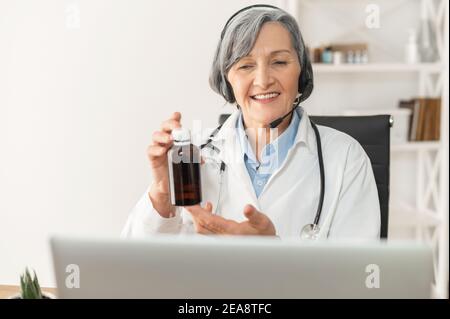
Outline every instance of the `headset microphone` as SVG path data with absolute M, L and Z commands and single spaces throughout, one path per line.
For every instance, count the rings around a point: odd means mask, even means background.
M 297 104 L 290 112 L 283 116 L 275 120 L 270 123 L 269 124 L 270 128 L 274 129 L 275 128 L 279 125 L 280 125 L 283 120 L 292 113 L 294 112 L 294 111 L 298 106 Z
M 289 112 L 283 116 L 269 123 L 270 128 L 273 129 L 280 125 L 283 120 L 287 117 L 294 112 L 299 105 L 300 104 L 300 100 L 301 99 L 297 98 L 295 105 L 290 112 Z

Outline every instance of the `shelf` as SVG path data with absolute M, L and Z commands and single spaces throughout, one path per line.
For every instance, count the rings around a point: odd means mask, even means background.
M 437 73 L 441 72 L 443 67 L 441 63 L 424 63 L 416 64 L 394 63 L 380 63 L 358 64 L 341 64 L 339 65 L 329 64 L 313 63 L 313 71 L 316 73 L 348 73 L 371 72 L 428 72 Z
M 394 18 L 389 25 L 383 25 L 383 36 L 368 29 L 356 14 L 346 15 L 360 5 L 358 1 L 345 2 L 348 8 L 342 10 L 329 5 L 327 1 L 309 1 L 285 0 L 293 6 L 301 21 L 321 27 L 309 29 L 308 38 L 314 40 L 311 47 L 331 45 L 331 44 L 356 40 L 367 44 L 371 51 L 373 59 L 368 64 L 313 64 L 313 72 L 319 82 L 326 81 L 323 87 L 318 86 L 319 92 L 317 100 L 312 100 L 310 109 L 317 109 L 326 114 L 338 115 L 345 109 L 365 109 L 376 109 L 380 104 L 397 108 L 399 100 L 420 96 L 441 97 L 441 141 L 430 141 L 404 142 L 400 144 L 391 144 L 391 154 L 396 170 L 390 169 L 391 179 L 398 183 L 398 194 L 392 191 L 389 208 L 389 236 L 396 235 L 403 239 L 413 239 L 429 244 L 433 251 L 433 272 L 434 276 L 433 297 L 448 298 L 448 183 L 446 183 L 448 172 L 448 159 L 441 156 L 448 153 L 448 72 L 448 22 L 448 12 L 449 2 L 445 0 L 421 0 L 412 7 L 408 0 L 390 4 L 381 9 L 383 17 L 390 16 Z M 405 64 L 401 58 L 406 40 L 406 33 L 389 32 L 389 28 L 405 30 L 416 24 L 419 16 L 427 16 L 433 23 L 440 60 L 435 63 Z M 348 80 L 348 86 L 354 87 L 350 98 L 341 91 Z M 378 99 L 375 91 L 385 95 Z M 360 103 L 366 99 L 365 93 L 370 99 L 367 103 Z M 321 13 L 316 18 L 309 18 L 316 13 Z M 389 63 L 396 56 L 398 62 Z M 392 45 L 386 45 L 386 36 Z M 405 159 L 409 160 L 407 165 L 402 165 Z M 412 171 L 410 164 L 414 164 Z
M 391 147 L 391 152 L 407 152 L 424 151 L 422 150 L 429 151 L 437 151 L 441 147 L 441 143 L 438 141 L 421 141 L 417 142 L 410 142 L 402 144 L 392 144 Z
M 402 203 L 396 203 L 389 206 L 390 213 L 389 222 L 391 226 L 396 227 L 416 227 L 419 225 L 427 227 L 435 227 L 440 225 L 442 221 L 437 212 L 434 212 L 429 209 L 419 210 L 413 207 L 408 204 Z

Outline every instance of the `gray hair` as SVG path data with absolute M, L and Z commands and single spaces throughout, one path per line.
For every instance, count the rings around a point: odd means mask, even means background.
M 232 88 L 226 77 L 226 75 L 232 66 L 238 61 L 249 54 L 255 43 L 260 30 L 265 22 L 277 22 L 284 26 L 289 32 L 292 40 L 292 45 L 296 52 L 302 71 L 305 64 L 305 46 L 296 20 L 288 13 L 280 9 L 254 8 L 239 14 L 230 21 L 221 40 L 218 44 L 215 54 L 209 78 L 210 87 L 217 93 L 223 96 L 228 103 L 235 103 L 236 101 Z

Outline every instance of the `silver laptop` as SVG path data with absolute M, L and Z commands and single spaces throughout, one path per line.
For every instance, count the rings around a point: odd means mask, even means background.
M 296 240 L 286 240 L 232 237 L 186 236 L 160 236 L 143 241 L 94 239 L 52 238 L 51 245 L 59 298 L 253 298 L 430 298 L 432 275 L 432 254 L 430 248 L 422 245 L 407 243 L 357 243 L 331 242 L 303 243 Z

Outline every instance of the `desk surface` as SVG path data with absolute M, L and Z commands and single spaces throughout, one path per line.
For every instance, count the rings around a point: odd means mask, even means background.
M 18 293 L 19 293 L 20 288 L 19 286 L 7 285 L 0 285 L 0 299 L 5 299 L 9 297 Z M 43 288 L 41 289 L 45 292 L 48 292 L 54 295 L 56 295 L 56 288 Z

